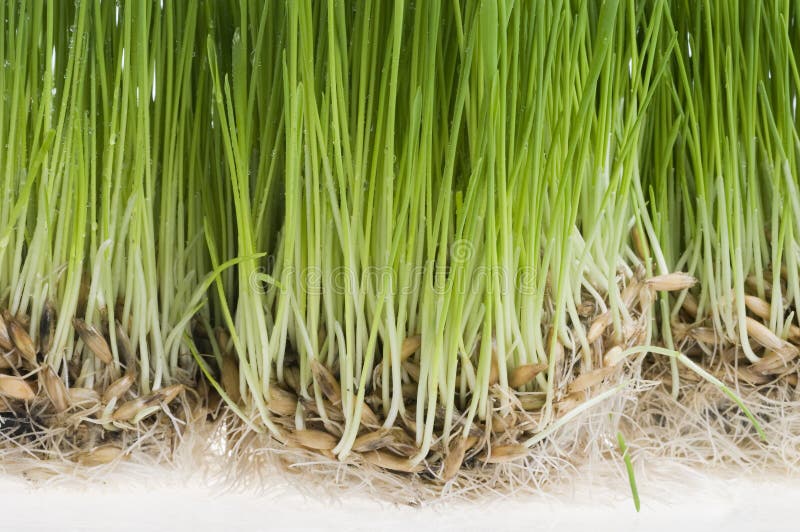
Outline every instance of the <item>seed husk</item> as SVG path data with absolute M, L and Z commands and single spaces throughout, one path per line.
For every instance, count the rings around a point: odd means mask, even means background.
M 692 338 L 701 343 L 712 345 L 716 345 L 718 338 L 716 333 L 713 329 L 706 327 L 695 327 L 690 329 L 689 333 Z
M 356 438 L 353 444 L 352 450 L 361 453 L 389 446 L 392 442 L 390 435 L 390 431 L 387 429 L 380 429 L 375 431 L 369 432 L 361 435 Z
M 564 415 L 571 411 L 585 402 L 587 398 L 586 392 L 577 391 L 579 392 L 569 393 L 560 400 L 555 403 L 556 409 L 559 415 Z
M 767 327 L 751 317 L 746 317 L 746 330 L 748 335 L 760 344 L 768 349 L 794 357 L 797 352 L 797 348 L 786 342 L 776 335 Z
M 285 384 L 298 395 L 302 394 L 301 393 L 301 388 L 300 379 L 299 368 L 295 367 L 286 367 L 283 371 L 283 375 Z
M 182 384 L 176 384 L 156 390 L 145 396 L 134 399 L 126 402 L 116 409 L 112 415 L 112 420 L 119 421 L 128 421 L 133 419 L 137 416 L 145 409 L 157 403 L 168 404 L 177 397 L 184 388 Z
M 223 358 L 221 370 L 221 383 L 224 390 L 231 400 L 235 403 L 240 403 L 241 400 L 241 396 L 239 384 L 239 365 L 232 355 L 225 355 Z
M 111 419 L 117 421 L 127 421 L 133 419 L 141 411 L 149 405 L 145 398 L 141 397 L 139 398 L 133 399 L 124 403 L 113 412 Z
M 417 335 L 405 338 L 402 344 L 401 351 L 401 361 L 405 361 L 419 349 L 421 345 L 421 336 Z
M 294 416 L 297 408 L 297 399 L 294 394 L 281 388 L 275 383 L 271 383 L 269 390 L 269 400 L 267 403 L 267 408 L 274 413 L 281 416 Z
M 760 385 L 765 384 L 771 380 L 773 380 L 768 376 L 762 373 L 758 373 L 747 367 L 739 367 L 736 372 L 738 379 L 741 379 L 742 381 L 752 385 Z
M 73 318 L 73 325 L 82 340 L 86 346 L 99 360 L 105 364 L 110 364 L 113 360 L 113 356 L 106 340 L 96 327 L 79 318 Z
M 494 413 L 491 418 L 491 424 L 492 432 L 497 433 L 502 433 L 514 429 L 516 425 L 516 416 L 512 413 L 505 415 L 501 415 L 498 413 Z
M 534 380 L 537 375 L 547 369 L 547 364 L 525 364 L 514 369 L 509 380 L 509 386 L 512 388 L 518 388 L 523 386 Z
M 402 367 L 408 374 L 414 382 L 419 382 L 420 376 L 420 366 L 412 362 L 402 362 Z
M 745 281 L 745 285 L 748 290 L 752 292 L 758 292 L 762 287 L 766 293 L 770 293 L 772 290 L 772 276 L 770 272 L 765 272 L 763 278 L 761 279 L 754 275 L 749 275 Z
M 225 354 L 227 354 L 230 348 L 230 335 L 225 329 L 221 327 L 217 327 L 214 331 L 214 336 L 215 334 L 217 344 L 220 350 Z
M 361 418 L 360 420 L 362 425 L 368 427 L 375 427 L 380 426 L 380 422 L 378 418 L 371 408 L 365 403 L 363 403 L 361 411 Z
M 299 401 L 305 409 L 317 415 L 321 419 L 326 417 L 329 420 L 335 422 L 344 422 L 344 415 L 340 407 L 335 405 L 324 399 L 322 399 L 319 405 L 316 400 L 304 398 L 300 397 Z
M 634 278 L 626 285 L 622 291 L 621 296 L 623 303 L 626 307 L 632 307 L 636 297 L 640 295 L 641 291 L 641 284 L 638 279 Z
M 381 363 L 376 364 L 373 370 L 372 375 L 372 383 L 373 389 L 377 394 L 382 388 L 382 374 L 383 362 L 379 362 Z
M 498 464 L 512 462 L 527 455 L 529 452 L 528 448 L 520 444 L 511 444 L 509 445 L 492 446 L 488 454 L 481 455 L 480 460 L 486 463 L 493 464 Z
M 480 441 L 483 436 L 483 432 L 479 429 L 477 427 L 473 427 L 470 431 L 470 435 L 466 437 L 465 444 L 465 450 L 469 451 L 475 447 Z
M 28 333 L 16 319 L 13 317 L 7 320 L 7 323 L 11 338 L 17 350 L 28 363 L 33 367 L 37 367 L 36 354 L 36 350 L 33 341 Z
M 631 238 L 635 252 L 640 259 L 644 260 L 650 255 L 648 246 L 639 226 L 634 226 L 631 230 Z
M 684 298 L 683 302 L 682 307 L 692 318 L 696 318 L 698 311 L 698 304 L 695 298 L 691 294 L 687 293 Z
M 418 389 L 418 383 L 414 382 L 406 382 L 402 384 L 402 393 L 403 397 L 416 397 Z
M 80 454 L 79 461 L 82 465 L 89 466 L 95 466 L 104 465 L 112 462 L 123 455 L 123 451 L 120 447 L 110 444 L 99 446 L 88 452 Z
M 523 409 L 527 411 L 532 411 L 540 409 L 546 403 L 546 393 L 542 392 L 534 392 L 530 393 L 520 393 L 517 397 Z
M 46 366 L 39 374 L 43 386 L 55 409 L 59 412 L 65 411 L 69 406 L 69 395 L 66 386 L 51 367 Z
M 108 403 L 113 399 L 122 397 L 132 386 L 135 381 L 135 376 L 129 373 L 113 382 L 107 387 L 102 396 L 102 400 L 104 403 Z
M 21 357 L 17 351 L 13 350 L 11 352 L 5 353 L 0 354 L 0 369 L 16 369 L 20 367 L 22 363 Z
M 172 402 L 185 388 L 183 384 L 175 384 L 173 385 L 167 386 L 153 392 L 151 394 L 154 400 L 168 404 Z
M 583 391 L 603 381 L 608 376 L 613 373 L 615 368 L 610 366 L 596 369 L 580 375 L 568 385 L 567 390 L 569 394 L 577 392 Z
M 324 431 L 309 429 L 305 430 L 296 430 L 293 436 L 294 440 L 300 445 L 307 448 L 318 450 L 331 450 L 338 444 L 338 438 Z
M 94 390 L 89 388 L 77 387 L 70 387 L 67 391 L 69 398 L 69 402 L 74 405 L 77 405 L 85 403 L 96 403 L 100 401 L 100 395 Z
M 603 334 L 606 328 L 611 323 L 611 316 L 609 312 L 605 312 L 597 317 L 592 323 L 587 334 L 587 339 L 589 343 L 592 343 L 599 339 Z
M 621 346 L 617 345 L 609 349 L 605 354 L 603 358 L 604 366 L 607 367 L 612 367 L 617 365 L 623 358 L 623 350 Z
M 412 463 L 409 459 L 400 457 L 392 453 L 379 450 L 365 452 L 361 455 L 367 463 L 389 470 L 407 473 L 418 473 L 424 470 L 424 466 L 420 463 Z
M 499 368 L 496 355 L 495 349 L 492 349 L 491 363 L 489 377 L 489 385 L 491 386 L 499 382 Z
M 52 347 L 53 338 L 55 330 L 56 312 L 53 304 L 49 301 L 47 301 L 42 312 L 41 319 L 39 325 L 39 336 L 40 350 L 43 354 L 47 354 Z
M 461 434 L 457 434 L 451 443 L 442 465 L 442 479 L 446 482 L 454 478 L 458 473 L 462 465 L 467 447 L 467 441 Z
M 416 421 L 414 415 L 411 410 L 411 408 L 407 408 L 404 412 L 401 413 L 401 418 L 403 423 L 410 432 L 415 433 L 417 432 L 417 426 Z
M 674 341 L 679 342 L 687 338 L 691 338 L 691 332 L 692 326 L 683 322 L 675 321 L 671 323 L 671 329 Z
M 759 361 L 754 363 L 750 366 L 753 371 L 763 374 L 774 374 L 779 373 L 787 368 L 789 363 L 797 357 L 800 353 L 796 348 L 790 353 L 771 351 L 764 355 Z
M 333 405 L 338 405 L 341 401 L 341 390 L 338 381 L 330 370 L 316 360 L 311 360 L 311 367 L 314 378 L 323 393 Z
M 136 361 L 134 357 L 132 344 L 127 334 L 122 325 L 119 321 L 115 321 L 115 332 L 117 349 L 121 359 L 125 363 L 127 372 L 135 377 L 136 375 Z
M 647 290 L 646 287 L 642 287 L 639 291 L 639 316 L 645 316 L 649 314 L 655 300 L 655 295 L 652 290 Z M 640 326 L 639 329 L 643 329 L 646 327 Z M 641 317 L 638 321 L 642 321 Z
M 678 291 L 693 287 L 698 282 L 696 278 L 684 272 L 674 272 L 672 273 L 656 276 L 646 280 L 645 283 L 654 290 L 659 291 Z
M 788 338 L 793 341 L 797 343 L 800 342 L 800 327 L 799 327 L 795 325 L 790 325 L 788 333 Z
M 389 430 L 389 442 L 388 449 L 401 456 L 409 456 L 418 452 L 418 448 L 414 440 L 414 438 L 401 428 L 395 427 Z
M 33 400 L 36 396 L 32 388 L 23 378 L 14 376 L 4 375 L 0 375 L 0 394 L 14 399 L 19 399 L 25 401 Z
M 2 313 L 0 316 L 0 348 L 5 351 L 10 351 L 14 349 L 14 345 L 11 339 L 6 320 Z
M 771 309 L 770 304 L 757 296 L 749 295 L 745 295 L 744 300 L 747 309 L 760 318 L 766 320 L 770 319 Z

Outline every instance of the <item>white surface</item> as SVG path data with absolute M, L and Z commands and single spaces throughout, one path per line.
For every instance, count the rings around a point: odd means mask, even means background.
M 32 488 L 24 482 L 6 479 L 0 481 L 0 500 L 4 511 L 0 525 L 1 530 L 189 530 L 193 531 L 264 530 L 449 530 L 458 531 L 485 530 L 566 531 L 637 530 L 682 532 L 691 530 L 726 531 L 797 530 L 800 525 L 797 508 L 800 503 L 800 483 L 791 479 L 771 480 L 695 480 L 690 488 L 680 489 L 680 483 L 671 484 L 667 495 L 661 490 L 642 489 L 642 512 L 636 515 L 628 493 L 598 489 L 559 498 L 531 495 L 514 500 L 495 497 L 480 503 L 442 503 L 419 508 L 389 505 L 353 496 L 332 504 L 281 489 L 266 495 L 219 493 L 197 487 L 132 487 L 117 486 Z

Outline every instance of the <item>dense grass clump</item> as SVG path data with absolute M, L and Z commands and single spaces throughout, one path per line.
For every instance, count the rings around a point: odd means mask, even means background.
M 292 449 L 295 463 L 315 455 L 310 471 L 346 462 L 360 475 L 378 468 L 384 481 L 405 472 L 408 482 L 450 487 L 538 485 L 570 465 L 610 454 L 632 470 L 645 456 L 798 467 L 795 441 L 800 424 L 795 395 L 800 351 L 800 119 L 797 112 L 800 3 L 786 2 L 580 1 L 202 1 L 7 1 L 0 2 L 0 177 L 4 200 L 0 204 L 0 404 L 9 414 L 2 431 L 7 462 L 20 459 L 18 449 L 39 460 L 99 464 L 144 455 L 165 459 L 185 432 L 215 425 L 214 447 L 253 464 L 274 449 Z

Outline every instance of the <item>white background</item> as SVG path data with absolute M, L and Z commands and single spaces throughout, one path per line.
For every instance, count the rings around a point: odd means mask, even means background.
M 471 530 L 584 531 L 667 530 L 681 532 L 692 530 L 756 531 L 800 529 L 800 483 L 789 477 L 760 477 L 735 478 L 704 474 L 670 475 L 671 481 L 648 478 L 641 487 L 642 511 L 636 514 L 625 484 L 596 486 L 581 483 L 545 494 L 524 494 L 512 498 L 489 494 L 478 502 L 451 501 L 434 503 L 419 508 L 381 503 L 366 495 L 346 494 L 337 498 L 335 487 L 311 497 L 298 492 L 279 478 L 261 494 L 235 493 L 170 480 L 167 472 L 164 478 L 133 484 L 121 481 L 75 485 L 63 484 L 37 487 L 18 479 L 0 476 L 0 499 L 3 511 L 0 526 L 1 530 L 189 530 L 193 531 L 264 530 L 449 530 L 462 532 Z

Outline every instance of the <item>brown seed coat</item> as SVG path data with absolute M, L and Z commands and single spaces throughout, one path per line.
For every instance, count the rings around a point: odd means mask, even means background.
M 398 456 L 388 452 L 378 450 L 364 452 L 362 456 L 367 463 L 389 470 L 408 473 L 418 473 L 424 470 L 424 466 L 420 463 L 414 464 L 409 460 Z
M 603 358 L 604 366 L 607 367 L 612 367 L 617 365 L 623 358 L 623 350 L 621 346 L 617 345 L 609 349 L 605 354 Z
M 36 395 L 31 387 L 23 378 L 19 377 L 0 374 L 0 394 L 14 399 L 19 399 L 25 401 L 33 400 Z
M 43 354 L 47 354 L 52 347 L 53 337 L 55 329 L 56 313 L 55 309 L 50 301 L 47 301 L 44 307 L 39 325 L 39 336 L 40 350 Z
M 786 342 L 776 335 L 767 327 L 751 317 L 746 317 L 746 329 L 748 336 L 752 338 L 760 344 L 768 349 L 787 355 L 796 356 L 797 348 Z
M 318 450 L 331 450 L 338 444 L 338 438 L 324 431 L 309 429 L 305 430 L 296 430 L 293 436 L 294 440 L 300 445 L 307 448 Z
M 69 402 L 74 405 L 85 403 L 97 403 L 100 399 L 99 395 L 95 390 L 87 388 L 77 387 L 72 387 L 68 389 Z
M 421 336 L 417 335 L 405 338 L 402 344 L 401 351 L 401 361 L 405 361 L 419 349 L 421 345 Z
M 756 296 L 750 295 L 745 295 L 744 300 L 747 309 L 760 318 L 764 320 L 770 320 L 771 307 L 768 302 Z
M 33 341 L 28 333 L 16 319 L 12 318 L 7 323 L 11 338 L 16 348 L 25 360 L 33 367 L 37 367 L 36 354 L 36 350 Z
M 275 383 L 271 383 L 269 390 L 269 400 L 267 404 L 267 408 L 274 413 L 281 416 L 294 416 L 297 408 L 297 399 L 294 394 L 279 387 Z
M 113 382 L 107 387 L 102 396 L 102 402 L 107 403 L 113 399 L 122 397 L 132 386 L 134 384 L 135 378 L 132 374 L 127 374 Z
M 493 446 L 488 454 L 482 455 L 480 459 L 486 463 L 493 464 L 508 463 L 523 457 L 527 455 L 529 452 L 528 448 L 523 445 L 517 444 L 512 444 L 508 445 Z
M 86 453 L 82 453 L 79 458 L 79 462 L 83 465 L 88 466 L 96 466 L 110 463 L 123 455 L 123 450 L 117 446 L 108 444 L 106 445 L 102 445 Z
M 314 378 L 325 396 L 335 405 L 339 404 L 341 401 L 341 390 L 338 381 L 330 370 L 316 360 L 311 360 L 311 367 Z
M 674 272 L 672 273 L 656 276 L 646 280 L 646 284 L 651 288 L 657 291 L 678 291 L 690 288 L 697 283 L 697 279 L 689 274 L 682 272 Z
M 0 314 L 0 349 L 7 351 L 14 349 L 14 345 L 11 339 L 6 320 L 2 314 Z
M 454 438 L 449 447 L 442 466 L 442 479 L 446 482 L 454 478 L 458 473 L 463 462 L 467 446 L 467 441 L 463 438 L 461 434 L 457 434 Z
M 224 390 L 229 397 L 233 402 L 238 404 L 241 400 L 241 396 L 239 382 L 239 365 L 232 355 L 225 355 L 223 358 L 221 372 L 221 383 Z
M 47 394 L 55 408 L 58 412 L 64 412 L 69 406 L 69 395 L 66 387 L 64 383 L 50 366 L 46 366 L 39 374 L 43 386 Z
M 514 369 L 509 379 L 509 386 L 512 388 L 519 388 L 529 383 L 540 373 L 547 369 L 547 364 L 525 364 Z
M 79 318 L 73 318 L 73 325 L 79 336 L 86 346 L 99 360 L 105 364 L 109 364 L 113 361 L 113 356 L 109 346 L 106 340 L 96 327 Z
M 609 366 L 593 370 L 587 373 L 583 373 L 570 383 L 567 388 L 569 394 L 586 390 L 588 388 L 601 382 L 608 376 L 614 372 L 614 367 Z
M 136 360 L 134 356 L 132 344 L 127 334 L 119 320 L 115 322 L 115 332 L 117 348 L 120 358 L 126 365 L 126 369 L 129 374 L 136 375 Z
M 366 433 L 356 438 L 353 444 L 352 450 L 360 453 L 370 451 L 389 446 L 392 441 L 389 436 L 390 431 L 387 429 L 380 429 L 375 431 Z

